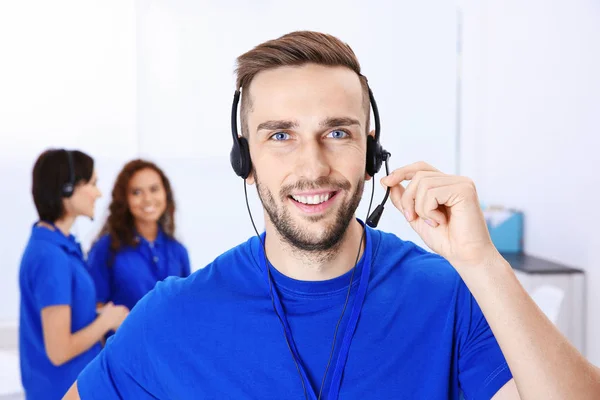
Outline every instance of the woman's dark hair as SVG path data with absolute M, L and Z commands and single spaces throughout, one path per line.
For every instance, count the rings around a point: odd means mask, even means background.
M 144 169 L 151 169 L 158 173 L 160 177 L 166 193 L 166 207 L 165 211 L 158 221 L 159 226 L 164 233 L 174 239 L 175 229 L 174 215 L 175 211 L 175 202 L 171 187 L 170 182 L 162 170 L 152 162 L 140 159 L 130 161 L 126 164 L 118 175 L 112 191 L 112 197 L 109 209 L 109 215 L 104 225 L 99 234 L 98 239 L 104 235 L 109 233 L 111 240 L 110 248 L 115 252 L 124 246 L 130 246 L 134 247 L 137 245 L 135 231 L 134 218 L 129 209 L 127 198 L 129 188 L 129 184 L 134 174 Z
M 68 183 L 73 183 L 75 188 L 82 183 L 88 183 L 93 175 L 94 167 L 94 161 L 90 156 L 83 152 L 76 150 L 69 151 L 64 149 L 48 149 L 39 155 L 34 165 L 32 175 L 32 192 L 33 198 L 38 214 L 40 220 L 54 223 L 64 215 L 63 197 L 63 186 Z M 69 153 L 70 151 L 73 171 L 70 171 Z M 74 177 L 74 181 L 70 182 L 72 174 Z

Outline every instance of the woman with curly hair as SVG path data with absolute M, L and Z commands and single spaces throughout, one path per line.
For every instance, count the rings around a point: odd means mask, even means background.
M 89 253 L 88 260 L 90 271 L 95 283 L 98 303 L 110 302 L 132 308 L 144 295 L 154 288 L 156 283 L 170 276 L 187 277 L 190 273 L 190 264 L 187 250 L 175 237 L 175 201 L 169 180 L 161 169 L 153 163 L 145 160 L 137 159 L 127 163 L 117 177 L 112 193 L 112 197 L 107 220 Z

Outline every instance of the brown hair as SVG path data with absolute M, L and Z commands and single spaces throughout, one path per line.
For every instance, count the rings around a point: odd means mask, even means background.
M 127 163 L 120 172 L 117 178 L 112 191 L 112 199 L 109 208 L 109 215 L 97 239 L 108 233 L 111 239 L 110 249 L 116 252 L 123 246 L 137 246 L 135 234 L 134 218 L 130 211 L 127 199 L 127 195 L 130 181 L 134 174 L 143 169 L 151 169 L 159 174 L 166 193 L 166 210 L 160 218 L 158 222 L 160 227 L 165 234 L 174 239 L 175 227 L 174 217 L 175 209 L 175 202 L 170 183 L 163 171 L 156 165 L 152 162 L 140 159 L 136 159 Z
M 363 91 L 363 98 L 367 119 L 366 127 L 368 132 L 370 115 L 368 86 L 366 78 L 362 75 L 360 65 L 354 52 L 348 45 L 332 35 L 309 31 L 297 31 L 263 43 L 238 57 L 236 70 L 237 78 L 237 90 L 244 88 L 247 92 L 253 78 L 259 73 L 266 70 L 284 66 L 300 66 L 308 63 L 312 63 L 327 66 L 342 66 L 353 70 L 359 77 Z M 241 120 L 242 134 L 247 137 L 247 115 L 253 106 L 248 92 L 242 97 L 241 108 Z

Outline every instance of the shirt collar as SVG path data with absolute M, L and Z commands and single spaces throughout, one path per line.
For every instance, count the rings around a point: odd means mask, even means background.
M 42 240 L 50 242 L 62 248 L 66 251 L 76 254 L 81 257 L 83 257 L 83 253 L 80 244 L 76 239 L 74 235 L 70 234 L 66 236 L 59 230 L 57 228 L 51 229 L 37 224 L 41 221 L 36 221 L 32 227 L 32 238 L 39 240 Z
M 146 239 L 134 229 L 135 236 L 138 243 L 145 243 L 150 246 L 160 246 L 164 243 L 166 239 L 166 235 L 163 231 L 160 225 L 159 225 L 156 239 L 152 242 L 151 242 Z
M 373 259 L 374 249 L 373 236 L 374 229 L 365 224 L 360 218 L 355 219 L 365 228 L 365 247 L 362 255 L 354 268 L 350 270 L 338 277 L 322 281 L 303 281 L 294 279 L 287 276 L 280 272 L 271 264 L 271 276 L 276 286 L 281 290 L 290 293 L 309 295 L 328 295 L 343 290 L 347 290 L 351 277 L 352 277 L 353 286 L 358 286 L 365 263 L 369 263 L 369 269 Z M 266 268 L 264 254 L 262 244 L 266 237 L 266 232 L 262 232 L 260 241 L 255 235 L 251 241 L 251 251 L 255 260 L 264 272 Z

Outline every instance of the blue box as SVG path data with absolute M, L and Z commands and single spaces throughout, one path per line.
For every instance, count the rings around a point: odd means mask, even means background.
M 524 216 L 522 212 L 517 210 L 493 207 L 483 209 L 486 222 L 492 241 L 499 252 L 506 253 L 519 253 L 523 251 L 523 244 Z

